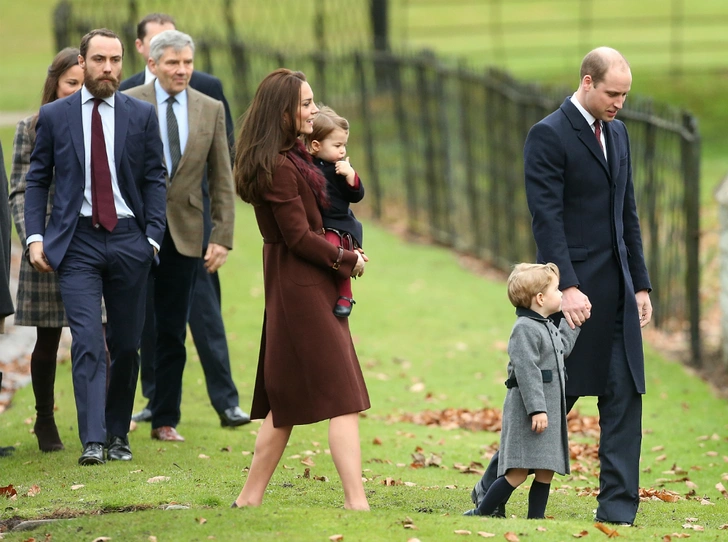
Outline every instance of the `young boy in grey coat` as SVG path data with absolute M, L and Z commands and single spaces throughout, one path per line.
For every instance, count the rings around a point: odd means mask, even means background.
M 508 297 L 516 309 L 517 319 L 512 330 L 508 346 L 509 355 L 507 389 L 503 410 L 498 478 L 490 487 L 479 507 L 463 514 L 490 516 L 499 504 L 506 502 L 516 487 L 523 483 L 531 470 L 535 472 L 535 479 L 529 492 L 528 518 L 543 518 L 554 472 L 564 475 L 570 472 L 566 416 L 564 360 L 572 350 L 581 329 L 570 327 L 563 318 L 558 329 L 549 316 L 561 310 L 561 293 L 558 288 L 559 270 L 555 264 L 521 264 L 516 265 L 508 280 Z

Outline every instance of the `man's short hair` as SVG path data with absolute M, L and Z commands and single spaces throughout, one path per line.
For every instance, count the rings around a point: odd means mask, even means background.
M 141 41 L 143 41 L 147 34 L 147 23 L 154 22 L 161 25 L 166 24 L 171 24 L 176 27 L 175 19 L 171 16 L 163 13 L 151 13 L 143 18 L 137 25 L 137 38 Z
M 508 298 L 515 307 L 521 307 L 530 308 L 533 297 L 540 293 L 544 293 L 547 288 L 553 279 L 559 280 L 560 274 L 557 266 L 553 263 L 540 264 L 524 263 L 520 263 L 515 266 L 507 281 Z
M 580 69 L 580 81 L 582 81 L 586 75 L 590 75 L 594 86 L 603 81 L 610 67 L 616 64 L 619 65 L 620 59 L 624 66 L 629 67 L 629 63 L 623 55 L 617 51 L 610 48 L 600 47 L 589 52 L 582 61 Z
M 158 63 L 167 48 L 172 48 L 178 52 L 189 46 L 194 56 L 195 47 L 194 42 L 188 34 L 175 30 L 166 30 L 154 36 L 150 42 L 150 47 L 149 56 L 153 59 L 155 63 Z
M 122 41 L 116 33 L 111 30 L 104 28 L 93 30 L 83 36 L 79 48 L 79 53 L 85 60 L 90 40 L 96 36 L 100 36 L 117 39 L 120 43 L 122 48 L 122 58 L 124 54 L 124 45 Z

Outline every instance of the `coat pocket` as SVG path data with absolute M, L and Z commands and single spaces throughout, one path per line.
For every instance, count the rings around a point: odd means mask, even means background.
M 585 261 L 588 259 L 589 251 L 587 247 L 583 246 L 569 246 L 568 249 L 571 261 Z

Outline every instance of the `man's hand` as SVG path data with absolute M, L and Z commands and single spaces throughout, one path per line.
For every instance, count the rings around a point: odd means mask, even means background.
M 641 329 L 650 323 L 652 315 L 652 311 L 653 311 L 649 294 L 647 290 L 642 290 L 635 293 L 640 323 Z
M 30 263 L 37 271 L 45 273 L 53 272 L 53 270 L 50 266 L 43 250 L 43 241 L 37 241 L 32 243 L 28 246 Z
M 587 296 L 580 291 L 577 287 L 573 286 L 562 291 L 562 311 L 567 322 L 572 329 L 583 324 L 591 315 L 591 310 L 592 306 Z
M 356 176 L 356 172 L 350 164 L 350 159 L 346 156 L 345 160 L 341 160 L 336 162 L 335 167 L 336 173 L 345 177 L 348 184 L 353 187 L 355 183 Z
M 546 413 L 539 413 L 535 414 L 531 417 L 532 421 L 532 430 L 538 433 L 542 433 L 548 426 L 548 418 Z
M 215 273 L 226 261 L 228 253 L 228 249 L 221 245 L 214 243 L 209 243 L 204 259 L 204 266 L 208 273 Z

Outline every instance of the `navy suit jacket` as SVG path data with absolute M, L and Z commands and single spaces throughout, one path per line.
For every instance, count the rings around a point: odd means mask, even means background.
M 26 179 L 25 219 L 27 235 L 44 234 L 44 251 L 50 265 L 55 269 L 60 265 L 75 231 L 84 195 L 85 177 L 85 160 L 80 91 L 68 97 L 45 105 L 40 110 L 36 130 L 36 141 Z M 152 105 L 116 92 L 114 109 L 115 123 L 114 152 L 117 178 L 122 197 L 133 212 L 141 230 L 149 237 L 161 245 L 165 228 L 166 192 L 163 150 L 156 112 Z M 56 187 L 52 211 L 47 227 L 45 223 L 48 192 L 55 171 Z
M 634 194 L 629 140 L 625 125 L 618 120 L 603 124 L 608 156 L 606 160 L 593 131 L 577 107 L 567 98 L 561 107 L 531 128 L 524 149 L 524 167 L 527 199 L 532 218 L 532 228 L 538 251 L 538 262 L 554 262 L 560 269 L 560 289 L 577 286 L 588 296 L 593 306 L 591 318 L 582 326 L 582 331 L 574 349 L 566 361 L 568 380 L 566 386 L 566 395 L 601 395 L 605 390 L 620 294 L 623 300 L 623 333 L 627 358 L 637 391 L 643 394 L 645 390 L 643 350 L 635 292 L 651 288 L 643 253 L 641 235 Z

